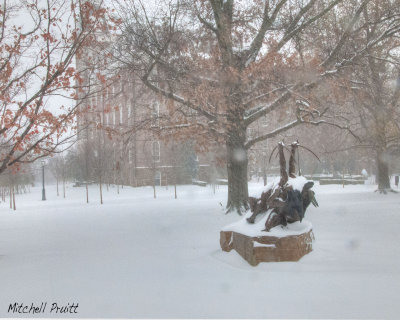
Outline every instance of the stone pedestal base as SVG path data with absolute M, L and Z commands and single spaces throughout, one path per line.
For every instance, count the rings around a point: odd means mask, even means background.
M 281 237 L 269 236 L 260 236 L 252 237 L 233 231 L 220 231 L 220 243 L 222 250 L 229 252 L 234 248 L 250 265 L 255 266 L 262 262 L 296 261 L 297 261 L 306 254 L 312 251 L 312 242 L 314 236 L 311 228 L 307 231 L 296 235 L 290 235 Z

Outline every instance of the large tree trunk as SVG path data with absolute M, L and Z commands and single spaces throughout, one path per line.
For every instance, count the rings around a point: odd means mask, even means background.
M 386 157 L 387 147 L 386 142 L 387 144 L 387 138 L 385 134 L 386 123 L 384 118 L 378 118 L 377 123 L 377 135 L 376 139 L 377 145 L 376 152 L 376 157 L 377 175 L 376 179 L 378 183 L 378 192 L 385 193 L 392 188 L 390 186 L 389 169 L 389 165 Z
M 244 146 L 245 138 L 245 131 L 239 129 L 238 131 L 230 133 L 229 138 L 226 144 L 227 152 L 227 162 L 228 184 L 228 191 L 227 212 L 235 211 L 240 215 L 244 212 L 249 209 L 248 198 L 248 184 L 247 180 L 248 158 L 247 150 Z
M 391 189 L 390 183 L 389 172 L 389 167 L 387 162 L 384 158 L 384 151 L 382 150 L 378 150 L 377 153 L 377 172 L 378 190 L 382 192 L 386 192 L 386 190 Z

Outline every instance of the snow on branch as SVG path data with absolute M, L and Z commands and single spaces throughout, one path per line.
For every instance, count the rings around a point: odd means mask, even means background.
M 258 142 L 272 138 L 278 135 L 279 134 L 284 132 L 298 125 L 303 122 L 300 117 L 297 119 L 287 124 L 268 133 L 257 137 L 249 141 L 245 144 L 245 148 L 248 149 Z
M 354 138 L 361 142 L 361 139 L 351 130 L 349 126 L 343 126 L 336 123 L 331 122 L 324 120 L 321 120 L 317 121 L 305 121 L 305 123 L 313 125 L 317 125 L 324 124 L 328 125 L 333 126 L 340 129 L 345 130 L 351 134 Z
M 268 139 L 273 138 L 282 133 L 286 131 L 295 127 L 300 124 L 308 124 L 317 126 L 323 124 L 333 126 L 338 128 L 344 130 L 348 131 L 353 137 L 360 141 L 361 141 L 359 137 L 351 130 L 349 126 L 344 126 L 337 123 L 326 121 L 328 120 L 320 120 L 316 121 L 312 120 L 309 120 L 309 118 L 314 119 L 316 114 L 319 117 L 323 117 L 327 111 L 328 108 L 321 112 L 314 110 L 306 110 L 298 106 L 296 113 L 297 113 L 297 119 L 290 122 L 285 125 L 274 130 L 270 132 L 259 136 L 249 141 L 245 144 L 245 148 L 247 149 L 251 148 L 254 144 Z M 298 103 L 302 105 L 304 103 Z
M 312 6 L 317 1 L 311 1 L 303 8 L 301 10 L 291 24 L 287 30 L 287 31 L 281 40 L 278 44 L 275 50 L 279 51 L 287 42 L 300 32 L 305 29 L 305 28 L 319 19 L 329 12 L 334 7 L 344 0 L 335 0 L 330 3 L 326 8 L 300 25 L 300 26 L 296 27 L 301 18 L 309 11 Z
M 272 26 L 276 19 L 279 12 L 288 0 L 280 0 L 276 5 L 270 17 L 268 14 L 269 10 L 269 1 L 265 1 L 264 8 L 263 18 L 262 23 L 259 29 L 257 34 L 253 40 L 248 50 L 244 51 L 243 57 L 242 57 L 245 62 L 245 66 L 247 66 L 251 63 L 255 61 L 258 54 L 262 46 L 265 35 L 268 29 Z M 316 0 L 311 0 L 314 1 Z
M 272 90 L 262 94 L 259 94 L 259 95 L 248 100 L 244 103 L 245 107 L 250 107 L 252 103 L 253 103 L 258 100 L 267 98 L 271 95 L 275 93 L 287 90 L 287 86 L 283 86 L 283 87 L 276 88 Z M 247 110 L 247 114 L 251 114 L 256 111 L 257 111 L 262 107 L 258 106 L 257 107 Z
M 275 110 L 285 102 L 289 100 L 291 96 L 291 92 L 287 91 L 271 103 L 256 109 L 255 108 L 256 111 L 244 117 L 245 124 L 248 126 L 249 125 L 263 116 Z
M 326 67 L 330 65 L 336 58 L 337 55 L 346 42 L 346 41 L 349 37 L 354 26 L 359 19 L 360 16 L 365 7 L 370 1 L 371 0 L 364 0 L 356 12 L 354 16 L 347 26 L 337 44 L 328 57 L 321 65 L 321 66 Z

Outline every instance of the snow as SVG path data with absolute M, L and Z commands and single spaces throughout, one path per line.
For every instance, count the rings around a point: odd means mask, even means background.
M 253 242 L 253 247 L 267 247 L 276 248 L 276 245 L 272 244 L 264 244 L 254 241 Z
M 334 70 L 328 70 L 324 72 L 321 76 L 336 74 L 338 70 L 336 69 L 332 69 Z
M 8 202 L 0 204 L 0 317 L 19 317 L 6 312 L 10 303 L 39 304 L 43 302 L 63 304 L 79 303 L 77 318 L 320 318 L 373 318 L 396 319 L 399 314 L 400 253 L 398 249 L 400 217 L 400 194 L 377 194 L 375 185 L 321 186 L 317 184 L 314 188 L 320 208 L 307 208 L 306 219 L 312 222 L 315 239 L 312 252 L 296 262 L 262 263 L 253 268 L 235 252 L 222 252 L 219 243 L 220 228 L 241 219 L 237 214 L 225 215 L 222 206 L 226 201 L 227 185 L 215 189 L 196 186 L 178 186 L 178 199 L 174 199 L 174 188 L 157 187 L 157 199 L 153 199 L 152 187 L 134 188 L 123 187 L 117 195 L 116 187 L 104 192 L 104 205 L 99 204 L 98 187 L 90 186 L 90 204 L 85 203 L 85 188 L 67 188 L 67 200 L 56 196 L 55 185 L 46 188 L 47 201 L 41 201 L 41 188 L 33 188 L 31 193 L 16 196 L 17 211 L 10 210 Z M 260 184 L 250 183 L 250 193 L 264 187 Z M 54 317 L 47 313 L 38 317 Z
M 256 187 L 251 190 L 249 190 L 249 196 L 252 197 L 256 198 L 260 198 L 262 193 L 267 191 L 271 189 L 275 189 L 279 186 L 280 178 L 281 177 L 273 177 L 271 182 L 267 183 L 267 185 L 265 186 L 261 185 L 263 184 L 258 184 Z M 299 176 L 295 178 L 288 178 L 288 180 L 287 184 L 293 187 L 294 190 L 298 190 L 301 192 L 305 183 L 306 183 L 313 180 L 308 180 L 303 176 Z
M 280 181 L 280 177 L 274 177 L 271 182 L 267 183 L 266 187 L 261 184 L 253 184 L 257 186 L 258 187 L 254 187 L 251 189 L 249 189 L 249 196 L 252 197 L 256 198 L 260 198 L 262 193 L 270 189 L 278 187 L 279 181 Z
M 297 105 L 298 104 L 301 104 L 307 107 L 311 107 L 310 106 L 309 102 L 308 102 L 304 100 L 296 100 Z
M 300 177 L 293 178 L 289 178 L 287 184 L 292 186 L 293 190 L 297 190 L 301 192 L 303 190 L 303 186 L 310 180 L 308 180 L 303 176 L 298 176 Z
M 278 226 L 272 229 L 268 232 L 263 230 L 265 229 L 265 224 L 271 211 L 263 214 L 259 214 L 256 218 L 256 220 L 254 224 L 248 223 L 246 219 L 253 214 L 249 211 L 243 218 L 238 221 L 233 223 L 226 226 L 221 229 L 223 231 L 231 231 L 239 233 L 246 235 L 250 237 L 269 236 L 277 237 L 281 238 L 286 236 L 297 235 L 308 232 L 312 229 L 312 224 L 308 221 L 304 220 L 301 222 L 297 222 L 290 224 L 289 223 L 286 227 L 282 226 Z
M 245 150 L 240 148 L 237 148 L 233 150 L 233 157 L 234 157 L 236 161 L 241 162 L 245 161 L 247 158 L 247 154 Z

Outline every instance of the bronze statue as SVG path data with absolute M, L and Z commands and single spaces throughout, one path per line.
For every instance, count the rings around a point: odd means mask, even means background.
M 292 186 L 288 184 L 288 177 L 295 178 L 295 158 L 299 145 L 297 141 L 291 144 L 289 164 L 289 172 L 286 171 L 286 162 L 284 154 L 284 145 L 281 141 L 278 145 L 278 149 L 280 168 L 280 180 L 278 186 L 270 189 L 262 193 L 260 198 L 249 197 L 250 210 L 254 214 L 246 220 L 250 223 L 254 223 L 257 215 L 271 210 L 270 214 L 265 224 L 265 231 L 268 231 L 274 227 L 281 225 L 285 226 L 289 223 L 300 221 L 304 218 L 305 212 L 310 203 L 317 207 L 319 206 L 315 198 L 315 193 L 311 189 L 315 183 L 312 181 L 306 182 L 301 190 L 294 190 Z M 272 155 L 276 147 L 271 154 Z

